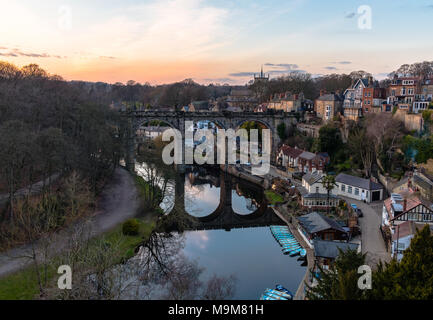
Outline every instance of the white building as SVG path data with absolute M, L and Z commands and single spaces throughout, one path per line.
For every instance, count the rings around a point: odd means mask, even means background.
M 365 179 L 350 175 L 342 173 L 336 176 L 336 180 L 337 188 L 335 189 L 337 194 L 343 196 L 351 198 L 369 203 L 374 201 L 378 201 L 383 199 L 383 186 L 368 179 Z

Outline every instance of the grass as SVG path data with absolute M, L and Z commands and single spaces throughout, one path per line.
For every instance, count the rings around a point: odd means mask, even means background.
M 275 205 L 279 203 L 283 203 L 284 201 L 284 200 L 283 196 L 271 190 L 267 190 L 264 192 L 267 199 L 271 205 Z

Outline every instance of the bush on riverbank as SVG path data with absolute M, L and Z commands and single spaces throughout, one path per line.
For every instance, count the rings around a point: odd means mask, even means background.
M 123 235 L 131 236 L 135 236 L 138 235 L 139 231 L 139 223 L 137 219 L 130 219 L 123 223 L 122 227 L 122 231 Z

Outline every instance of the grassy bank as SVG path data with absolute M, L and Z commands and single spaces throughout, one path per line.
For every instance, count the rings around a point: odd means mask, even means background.
M 137 235 L 124 235 L 122 231 L 122 223 L 110 231 L 104 234 L 97 236 L 91 240 L 90 245 L 97 245 L 98 241 L 103 241 L 113 246 L 115 246 L 119 253 L 119 263 L 130 258 L 135 255 L 135 250 L 139 244 L 147 240 L 156 224 L 156 216 L 150 212 L 146 215 L 146 219 L 142 218 L 137 219 L 139 226 L 139 231 Z M 37 299 L 39 292 L 39 288 L 37 276 L 33 264 L 21 270 L 0 279 L 0 300 L 24 300 Z M 141 177 L 134 177 L 139 194 L 142 196 L 149 191 L 147 183 Z M 50 264 L 51 265 L 48 269 L 47 278 L 51 280 L 58 275 L 54 266 L 58 265 L 55 258 Z
M 265 190 L 265 195 L 268 201 L 271 205 L 276 205 L 276 204 L 284 202 L 284 200 L 283 196 L 271 190 Z

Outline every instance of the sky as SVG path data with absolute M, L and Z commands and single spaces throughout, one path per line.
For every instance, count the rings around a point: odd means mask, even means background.
M 316 75 L 364 70 L 381 79 L 404 63 L 411 63 L 433 59 L 433 0 L 377 0 L 373 1 L 297 0 L 157 0 L 69 0 L 55 1 L 13 0 L 0 0 L 0 59 L 21 66 L 35 62 L 52 74 L 58 74 L 69 80 L 102 81 L 111 83 L 132 80 L 142 83 L 160 84 L 191 78 L 200 83 L 246 84 L 262 67 L 272 78 L 294 71 Z

